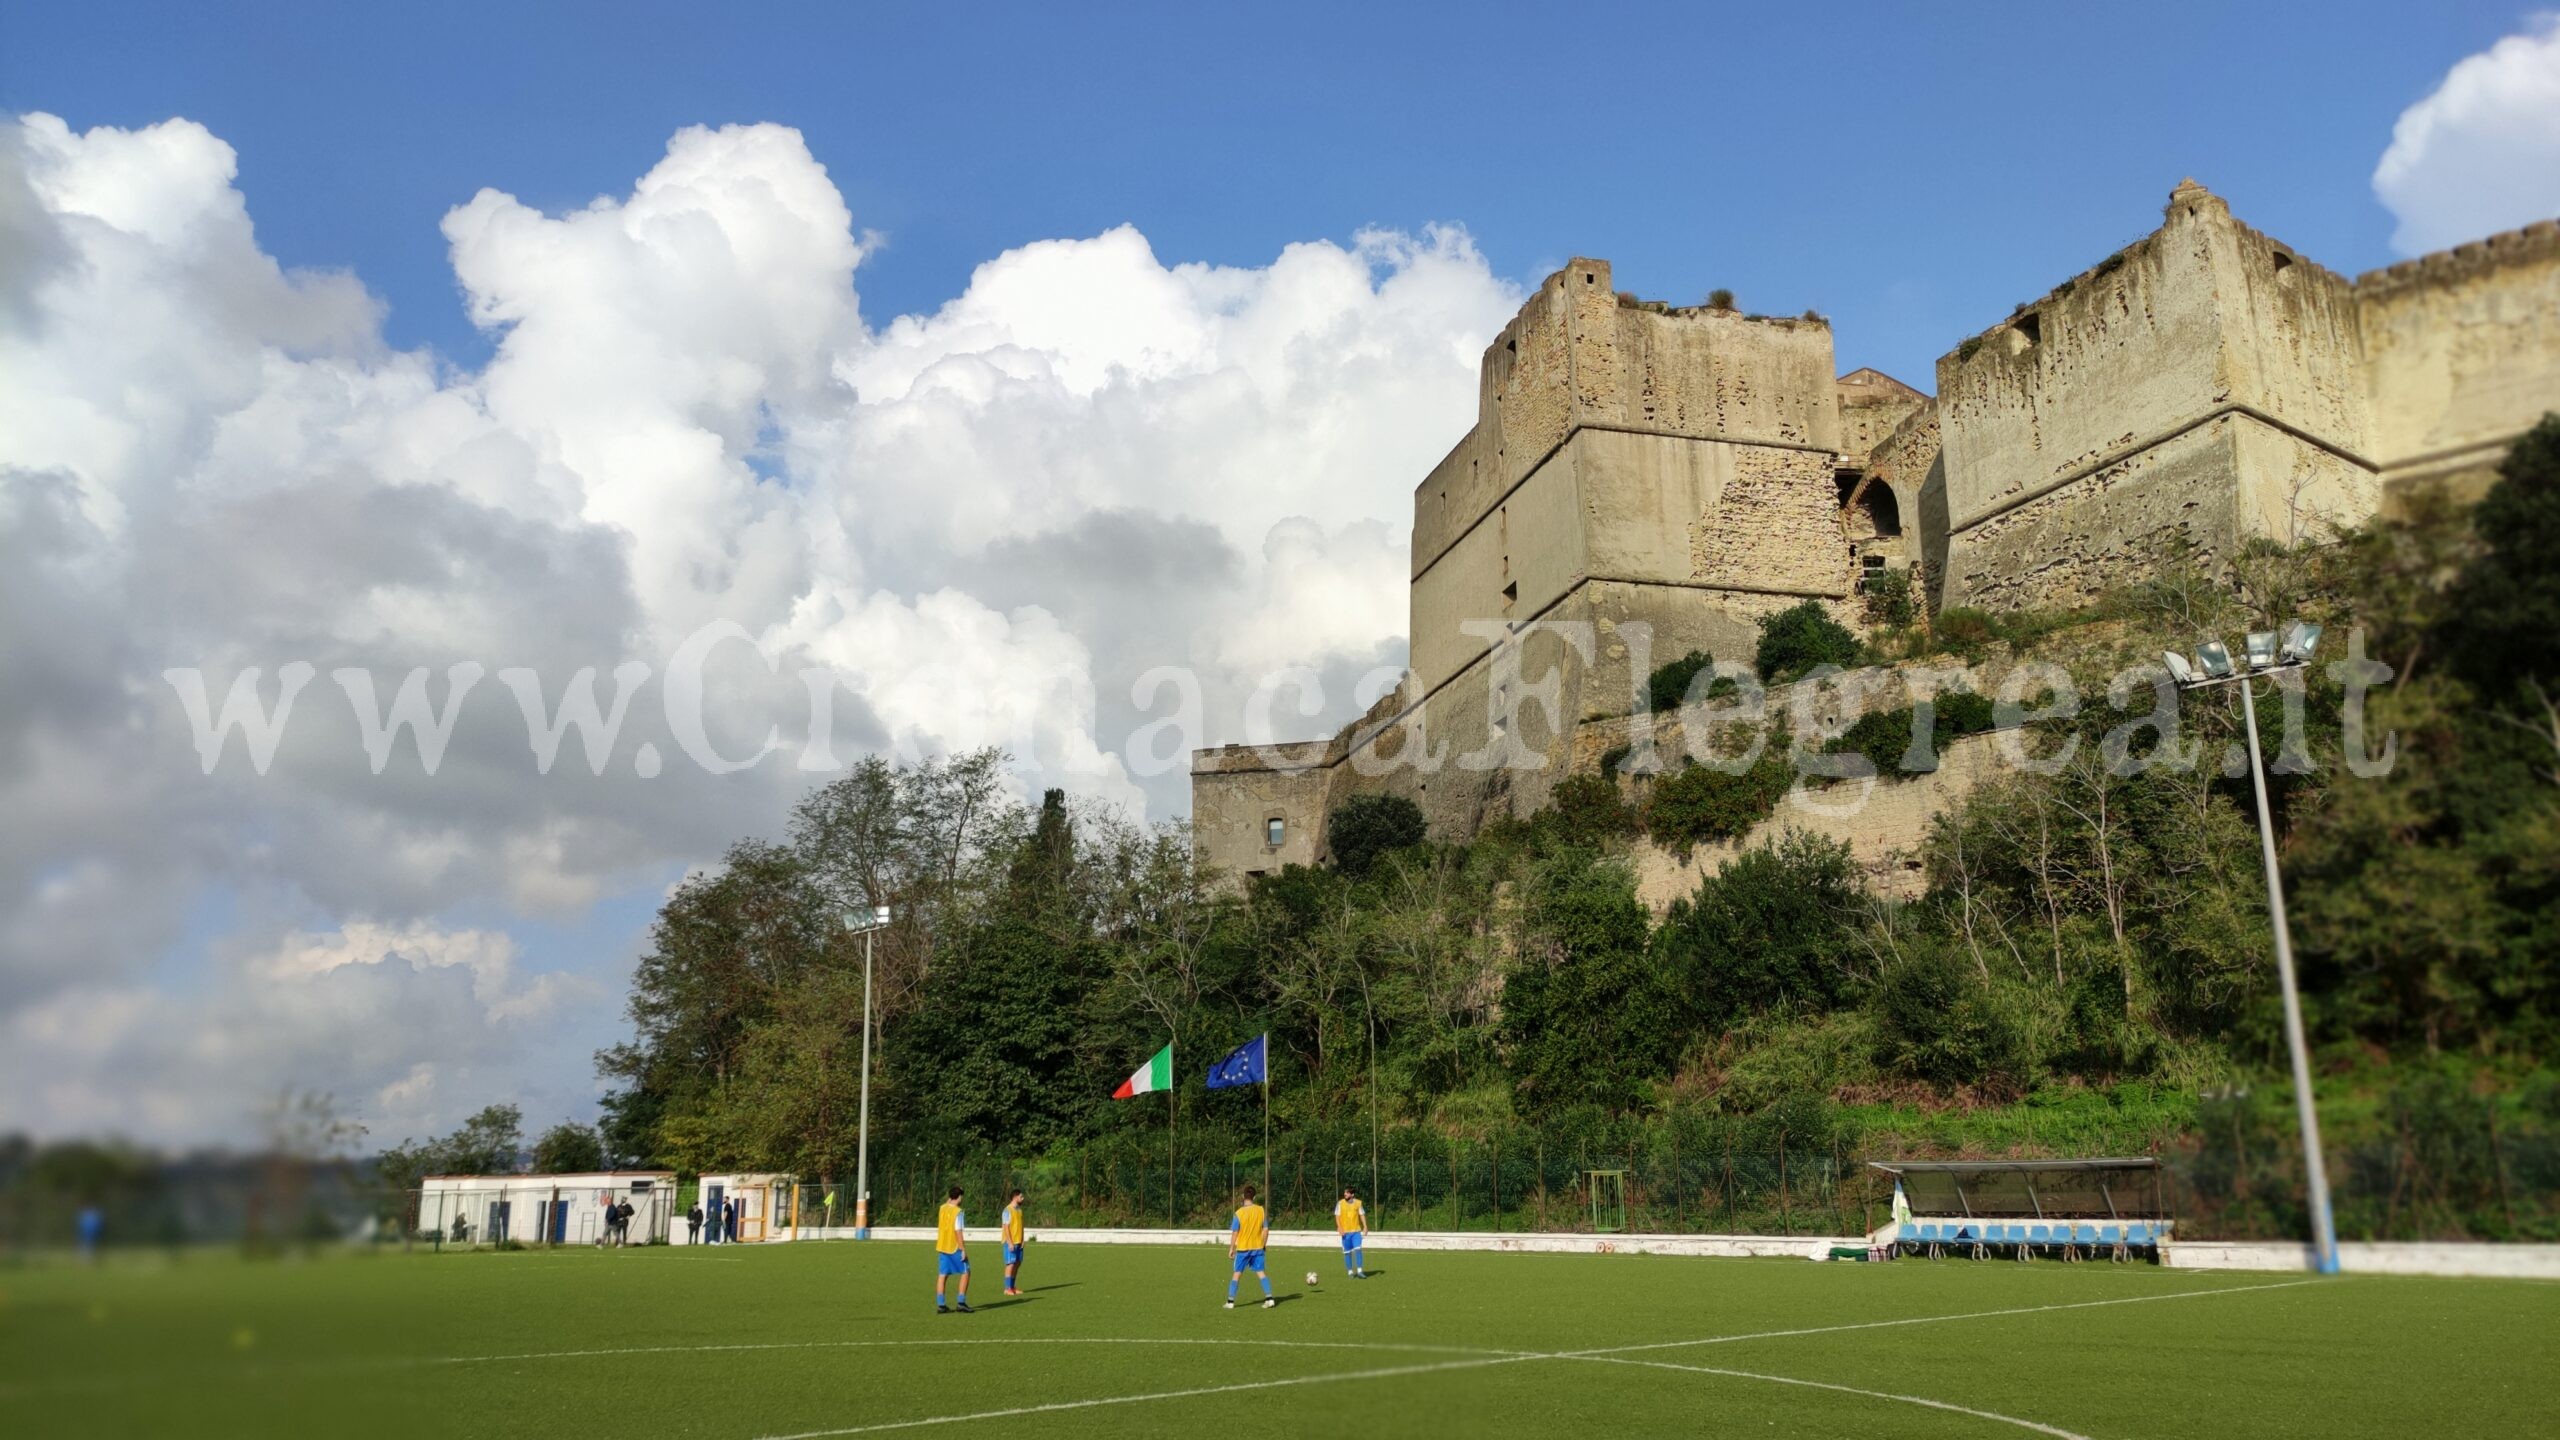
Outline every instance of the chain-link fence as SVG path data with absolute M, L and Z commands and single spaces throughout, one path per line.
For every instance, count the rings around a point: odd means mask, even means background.
M 1276 1227 L 1331 1229 L 1333 1206 L 1345 1186 L 1361 1192 L 1372 1229 L 1500 1232 L 1625 1230 L 1823 1236 L 1863 1233 L 1882 1221 L 1891 1192 L 1845 1147 L 1827 1143 L 1745 1151 L 1727 1146 L 1683 1146 L 1676 1138 L 1643 1150 L 1607 1149 L 1528 1134 L 1468 1140 L 1417 1130 L 1385 1133 L 1374 1147 L 1282 1145 L 1265 1157 L 1083 1150 L 1034 1159 L 894 1164 L 873 1170 L 873 1225 L 928 1225 L 951 1185 L 965 1189 L 977 1223 L 988 1224 L 1012 1187 L 1024 1187 L 1035 1223 L 1065 1226 L 1221 1226 L 1247 1183 L 1262 1192 Z M 818 1224 L 831 1186 L 803 1187 L 803 1224 Z M 850 1184 L 836 1192 L 835 1214 L 850 1213 Z M 1594 1207 L 1596 1172 L 1603 1202 Z
M 2345 1240 L 2421 1240 L 2560 1241 L 2560 1128 L 2538 1115 L 2429 1077 L 2388 1092 L 2375 1114 L 2352 1128 L 2330 1125 L 2323 1136 L 2337 1234 Z M 2246 1240 L 2300 1239 L 2310 1233 L 2299 1131 L 2289 1095 L 2259 1091 L 2216 1095 L 2200 1105 L 2197 1125 L 2163 1149 L 2173 1209 L 2187 1238 Z
M 1984 1158 L 1898 1143 L 1873 1143 L 1807 1113 L 1800 1123 L 1726 1117 L 1628 1122 L 1577 1135 L 1522 1127 L 1459 1138 L 1422 1128 L 1343 1127 L 1279 1139 L 1267 1153 L 1231 1134 L 1183 1132 L 1179 1150 L 1134 1130 L 1034 1157 L 938 1160 L 874 1153 L 872 1223 L 882 1226 L 928 1226 L 950 1185 L 965 1187 L 975 1223 L 990 1227 L 1010 1187 L 1024 1186 L 1035 1226 L 1222 1227 L 1245 1183 L 1261 1187 L 1279 1227 L 1325 1229 L 1344 1186 L 1361 1191 L 1373 1229 L 1479 1232 L 1588 1231 L 1844 1236 L 1869 1232 L 1889 1214 L 1890 1186 L 1865 1160 Z M 604 1186 L 564 1185 L 549 1177 L 482 1177 L 385 1192 L 342 1172 L 243 1167 L 216 1174 L 174 1166 L 85 1191 L 0 1175 L 0 1254 L 72 1247 L 92 1209 L 105 1247 L 243 1243 L 254 1251 L 353 1244 L 444 1250 L 685 1242 L 695 1182 L 665 1175 L 637 1191 L 626 1176 L 611 1196 L 634 1207 L 627 1231 L 607 1227 Z M 2479 1094 L 2457 1079 L 2421 1074 L 2351 1110 L 2333 1106 L 2326 1140 L 2339 1236 L 2351 1240 L 2560 1240 L 2560 1095 Z M 2206 1096 L 2190 1122 L 2136 1150 L 2163 1159 L 2168 1208 L 2183 1239 L 2292 1240 L 2310 1231 L 2291 1097 L 2279 1087 Z M 761 1191 L 756 1235 L 799 1236 L 854 1224 L 854 1177 L 842 1172 Z

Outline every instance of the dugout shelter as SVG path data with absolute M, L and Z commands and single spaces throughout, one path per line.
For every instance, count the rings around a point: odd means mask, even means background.
M 1893 1179 L 1898 1193 L 1889 1242 L 1902 1253 L 1936 1259 L 1952 1253 L 1979 1259 L 2002 1253 L 2022 1261 L 2045 1255 L 2069 1261 L 2102 1256 L 2118 1261 L 2157 1253 L 2173 1232 L 2164 1173 L 2156 1156 L 2087 1159 L 1938 1161 L 1874 1160 L 1869 1167 Z
M 700 1174 L 696 1187 L 696 1199 L 708 1216 L 718 1214 L 724 1202 L 737 1205 L 736 1243 L 752 1243 L 797 1239 L 799 1217 L 797 1175 L 772 1172 L 728 1172 Z M 687 1243 L 690 1237 L 689 1226 L 676 1226 L 673 1243 Z

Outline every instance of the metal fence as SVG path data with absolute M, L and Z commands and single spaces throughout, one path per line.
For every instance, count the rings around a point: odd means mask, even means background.
M 1891 1194 L 1848 1148 L 1828 1145 L 1751 1150 L 1665 1146 L 1646 1151 L 1604 1150 L 1528 1137 L 1473 1141 L 1418 1134 L 1388 1136 L 1377 1148 L 1276 1147 L 1272 1155 L 1231 1158 L 1081 1152 L 1031 1159 L 890 1165 L 874 1168 L 872 1224 L 929 1225 L 950 1185 L 962 1186 L 983 1225 L 1017 1184 L 1025 1189 L 1034 1223 L 1068 1226 L 1222 1226 L 1246 1183 L 1262 1192 L 1276 1227 L 1330 1229 L 1333 1205 L 1346 1185 L 1360 1190 L 1372 1229 L 1505 1232 L 1614 1230 L 1826 1236 L 1861 1233 L 1882 1222 Z M 803 1224 L 817 1224 L 831 1186 L 803 1186 Z M 850 1212 L 850 1184 L 836 1192 L 835 1214 Z
M 1869 1158 L 1982 1158 L 1898 1147 L 1888 1151 L 1835 1131 L 1812 1140 L 1742 1123 L 1645 1125 L 1599 1140 L 1521 1128 L 1467 1139 L 1416 1128 L 1285 1138 L 1265 1154 L 1211 1133 L 1173 1153 L 1132 1133 L 1038 1156 L 936 1160 L 891 1156 L 872 1167 L 874 1225 L 929 1225 L 949 1186 L 964 1186 L 977 1224 L 990 1226 L 1010 1187 L 1026 1188 L 1032 1224 L 1051 1226 L 1222 1226 L 1244 1184 L 1260 1186 L 1279 1227 L 1325 1229 L 1342 1187 L 1359 1188 L 1374 1229 L 1487 1232 L 1586 1231 L 1842 1236 L 1869 1232 L 1890 1213 L 1890 1182 L 1863 1164 Z M 552 1193 L 547 1182 L 383 1192 L 341 1178 L 279 1186 L 253 1172 L 215 1177 L 174 1171 L 104 1199 L 48 1189 L 19 1176 L 0 1181 L 0 1254 L 71 1247 L 83 1208 L 100 1206 L 108 1247 L 244 1244 L 254 1251 L 353 1244 L 460 1251 L 608 1243 L 597 1193 Z M 2478 1096 L 2461 1085 L 2424 1080 L 2393 1091 L 2328 1139 L 2339 1235 L 2348 1240 L 2560 1240 L 2560 1104 Z M 2141 1148 L 2163 1159 L 2168 1208 L 2186 1239 L 2277 1240 L 2307 1235 L 2299 1148 L 2285 1095 L 2272 1092 L 2208 1097 L 2191 1125 Z M 797 1235 L 854 1223 L 853 1178 L 802 1177 L 760 1227 Z M 687 1182 L 622 1194 L 636 1206 L 626 1244 L 681 1241 L 695 1186 Z
M 2560 1126 L 2449 1086 L 2425 1083 L 2389 1094 L 2376 1118 L 2347 1137 L 2324 1133 L 2324 1154 L 2332 1180 L 2334 1221 L 2341 1240 L 2560 1241 Z M 2197 1126 L 2163 1148 L 2181 1233 L 2191 1238 L 2246 1240 L 2299 1239 L 2309 1232 L 2300 1142 L 2290 1106 L 2280 1094 L 2219 1096 L 2200 1107 Z

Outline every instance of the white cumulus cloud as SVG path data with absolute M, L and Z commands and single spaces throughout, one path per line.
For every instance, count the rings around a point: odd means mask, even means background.
M 2456 63 L 2434 91 L 2402 113 L 2371 181 L 2377 195 L 2398 220 L 2391 243 L 2404 254 L 2419 254 L 2560 214 L 2560 13 L 2533 16 L 2524 30 Z
M 574 920 L 604 899 L 649 894 L 743 835 L 773 833 L 827 758 L 1007 745 L 1024 791 L 1050 784 L 1175 814 L 1187 800 L 1184 774 L 1126 764 L 1136 678 L 1164 664 L 1197 671 L 1208 743 L 1240 737 L 1245 702 L 1266 671 L 1299 667 L 1328 684 L 1310 735 L 1357 712 L 1351 681 L 1402 661 L 1404 545 L 1411 487 L 1472 420 L 1478 355 L 1521 297 L 1454 228 L 1288 244 L 1261 267 L 1168 262 L 1133 228 L 1036 243 L 985 260 L 962 293 L 925 315 L 866 318 L 857 281 L 872 242 L 796 131 L 772 125 L 685 129 L 627 190 L 557 214 L 484 189 L 443 221 L 461 302 L 493 344 L 477 369 L 386 343 L 380 304 L 355 274 L 286 269 L 260 248 L 229 145 L 195 122 L 85 130 L 40 113 L 0 124 L 0 664 L 0 1079 L 0 1130 L 95 1124 L 121 1094 L 132 1134 L 170 1139 L 247 1114 L 272 1082 L 329 1087 L 429 1128 L 508 1093 L 587 1093 L 586 1047 L 536 1044 L 541 1026 L 610 1027 L 619 998 L 575 983 L 628 957 L 529 957 L 505 919 Z M 170 670 L 197 672 L 213 710 L 253 666 L 272 705 L 283 666 L 312 667 L 265 770 L 233 739 L 210 774 Z M 629 666 L 646 665 L 598 774 L 573 736 L 539 772 L 521 704 L 557 711 L 585 671 L 604 712 Z M 417 719 L 451 727 L 432 776 L 406 733 L 387 749 L 365 741 L 419 670 Z M 728 639 L 699 651 L 705 725 L 680 724 L 669 671 L 712 626 Z M 812 737 L 809 670 L 834 703 L 829 733 Z M 422 1015 L 419 1046 L 372 1045 Z

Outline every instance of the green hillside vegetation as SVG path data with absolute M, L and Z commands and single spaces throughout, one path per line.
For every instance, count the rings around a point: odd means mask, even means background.
M 2126 771 L 2165 743 L 2148 680 L 2108 693 L 2109 679 L 2174 647 L 2303 615 L 2330 628 L 2307 688 L 2290 702 L 2262 688 L 2283 853 L 2346 1235 L 2560 1236 L 2560 1081 L 2547 1062 L 2560 999 L 2560 419 L 2520 445 L 2493 494 L 2469 515 L 2431 509 L 2320 545 L 2253 547 L 2227 580 L 2175 573 L 2060 621 L 1942 615 L 1933 634 L 1887 637 L 1901 652 L 2031 653 L 2068 669 L 2086 703 L 2078 715 L 2029 713 L 2012 737 L 2050 771 L 2002 770 L 1936 823 L 1919 852 L 1927 893 L 1905 904 L 1871 896 L 1844 848 L 1794 834 L 1745 852 L 1656 919 L 1639 903 L 1628 848 L 1641 829 L 1670 846 L 1742 835 L 1786 794 L 1785 736 L 1754 769 L 1569 779 L 1549 810 L 1455 846 L 1416 839 L 1400 813 L 1357 814 L 1357 866 L 1280 871 L 1236 897 L 1196 866 L 1182 828 L 1149 828 L 1051 792 L 1036 809 L 1008 803 L 992 752 L 906 768 L 873 760 L 806 801 L 779 841 L 748 840 L 669 898 L 633 981 L 631 1042 L 606 1053 L 608 1151 L 681 1169 L 771 1168 L 836 1178 L 852 1173 L 862 950 L 838 918 L 885 899 L 898 913 L 878 942 L 874 1165 L 893 1178 L 988 1162 L 1091 1180 L 1165 1165 L 1166 1104 L 1107 1099 L 1116 1081 L 1171 1036 L 1183 1085 L 1177 1193 L 1129 1204 L 1184 1210 L 1263 1157 L 1258 1096 L 1197 1088 L 1211 1059 L 1263 1029 L 1272 1034 L 1274 1150 L 1302 1175 L 1411 1171 L 1413 1204 L 1518 1218 L 1597 1156 L 1628 1163 L 1652 1223 L 1737 1222 L 1737 1201 L 1839 1194 L 1862 1155 L 2163 1153 L 2176 1163 L 2184 1212 L 2203 1232 L 2300 1234 L 2301 1216 L 2256 830 L 2229 688 L 2179 697 L 2177 740 L 2204 763 Z M 1830 746 L 1901 774 L 1914 717 L 1904 711 L 1863 722 Z M 1790 618 L 1758 668 L 1775 676 L 1830 659 L 1837 642 L 1808 615 Z M 2355 653 L 2390 667 L 2356 729 L 2334 664 Z M 1987 704 L 1967 695 L 1937 706 L 1938 744 L 1991 727 Z M 2299 704 L 2304 750 L 2274 754 L 2285 705 Z M 2387 777 L 2348 773 L 2393 735 Z M 1775 1188 L 1744 1174 L 1776 1156 Z

